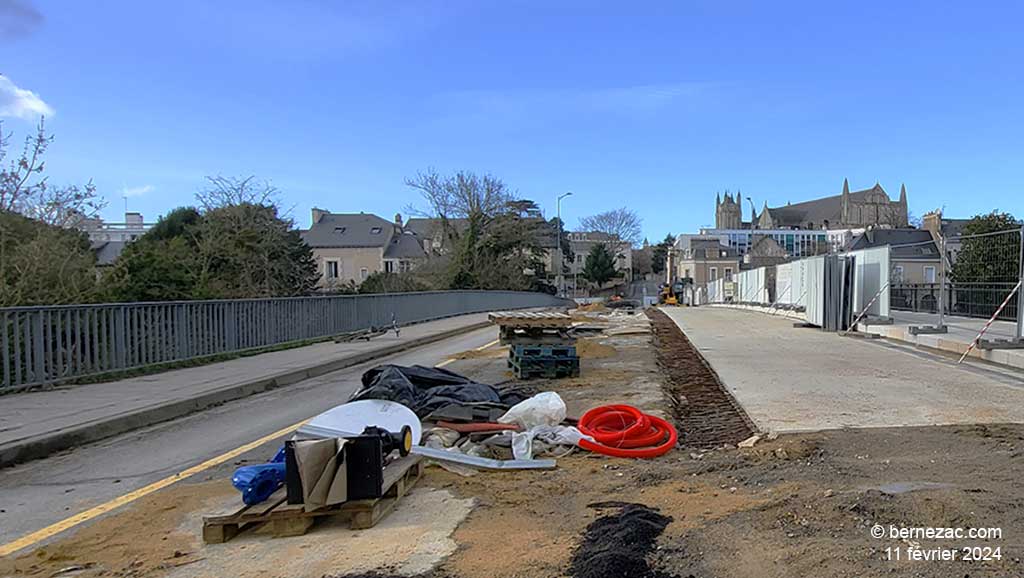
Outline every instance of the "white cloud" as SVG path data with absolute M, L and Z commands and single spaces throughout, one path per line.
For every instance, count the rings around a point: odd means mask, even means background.
M 132 187 L 123 187 L 121 191 L 121 197 L 140 197 L 154 190 L 153 185 L 147 185 Z
M 51 116 L 56 112 L 38 96 L 34 92 L 20 88 L 5 76 L 0 75 L 0 117 L 10 117 L 26 119 L 33 119 L 43 115 Z

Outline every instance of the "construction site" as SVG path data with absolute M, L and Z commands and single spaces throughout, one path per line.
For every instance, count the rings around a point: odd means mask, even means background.
M 893 340 L 860 338 L 795 326 L 792 318 L 739 304 L 642 308 L 628 302 L 505 311 L 467 317 L 459 334 L 139 429 L 5 468 L 0 485 L 4 545 L 0 576 L 320 577 L 545 578 L 839 576 L 1016 576 L 1022 573 L 1019 481 L 1024 430 L 1024 392 L 1017 369 L 980 360 L 958 363 L 954 355 Z M 366 347 L 400 337 L 386 334 L 360 340 Z

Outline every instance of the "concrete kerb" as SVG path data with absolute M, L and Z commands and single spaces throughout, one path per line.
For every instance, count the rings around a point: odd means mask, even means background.
M 773 308 L 769 306 L 748 304 L 730 303 L 710 303 L 701 306 L 710 307 L 725 308 L 760 313 L 768 315 L 802 321 L 806 321 L 806 314 L 800 311 L 778 308 Z
M 86 423 L 64 430 L 26 438 L 0 446 L 0 468 L 31 460 L 46 457 L 55 453 L 155 424 L 176 419 L 218 405 L 281 387 L 285 387 L 301 381 L 398 353 L 417 347 L 488 327 L 491 323 L 487 321 L 445 331 L 406 342 L 295 370 L 291 370 L 244 383 L 232 385 L 191 398 L 162 403 L 130 412 Z
M 872 325 L 861 323 L 856 329 L 861 332 L 876 334 L 884 338 L 913 345 L 919 348 L 949 355 L 960 356 L 967 350 L 969 343 L 951 338 L 946 334 L 928 334 L 912 335 L 907 325 Z M 991 350 L 975 349 L 969 355 L 970 359 L 980 360 L 998 365 L 1020 370 L 1024 370 L 1024 351 L 1016 350 Z

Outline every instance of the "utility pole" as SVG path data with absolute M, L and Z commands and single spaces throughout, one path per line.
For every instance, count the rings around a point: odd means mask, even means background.
M 558 223 L 558 229 L 556 239 L 557 267 L 557 276 L 556 281 L 559 288 L 559 295 L 565 297 L 564 278 L 563 272 L 564 264 L 564 260 L 562 254 L 561 244 L 562 230 L 562 221 L 560 215 L 560 204 L 562 199 L 572 195 L 571 191 L 558 196 L 556 200 L 556 216 Z

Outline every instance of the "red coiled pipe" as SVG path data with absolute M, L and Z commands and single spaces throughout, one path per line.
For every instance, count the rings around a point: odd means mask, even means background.
M 615 457 L 636 458 L 651 458 L 663 455 L 674 447 L 678 439 L 677 431 L 672 424 L 656 416 L 645 414 L 638 409 L 628 405 L 608 405 L 591 409 L 582 416 L 578 423 L 578 429 L 585 435 L 593 438 L 595 443 L 584 439 L 580 441 L 579 447 L 591 451 Z

